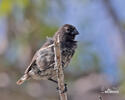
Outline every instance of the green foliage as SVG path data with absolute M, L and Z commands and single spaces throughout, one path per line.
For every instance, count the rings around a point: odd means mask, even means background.
M 2 0 L 0 4 L 0 15 L 7 14 L 5 13 L 10 13 L 10 12 L 12 9 L 12 4 L 11 0 Z
M 123 79 L 121 84 L 120 85 L 120 92 L 123 94 L 125 94 L 125 82 L 124 77 L 125 79 L 124 75 L 125 77 L 125 55 L 123 55 L 120 60 L 120 65 L 121 71 L 123 78 L 122 76 Z
M 10 13 L 11 13 L 15 6 L 22 8 L 24 8 L 29 4 L 29 0 L 2 0 L 0 3 L 0 15 L 6 15 Z

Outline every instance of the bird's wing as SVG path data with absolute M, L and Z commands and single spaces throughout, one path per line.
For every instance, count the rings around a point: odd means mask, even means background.
M 37 67 L 41 70 L 45 70 L 49 68 L 49 66 L 50 68 L 52 63 L 53 65 L 54 59 L 54 54 L 53 47 L 49 47 L 51 48 L 48 48 L 44 50 L 39 50 L 39 51 L 36 61 Z
M 36 52 L 30 64 L 25 71 L 25 75 L 26 74 L 31 70 L 32 66 L 36 64 L 37 52 Z
M 38 67 L 42 70 L 44 70 L 50 65 L 53 60 L 53 45 L 52 47 L 50 46 L 54 43 L 53 42 L 52 38 L 48 38 L 50 39 L 47 39 L 47 42 L 41 47 L 42 48 L 38 50 L 35 54 L 30 64 L 26 70 L 25 69 L 25 74 L 26 74 L 31 70 L 32 66 L 37 65 L 37 67 Z M 48 47 L 49 46 L 51 47 Z M 45 48 L 47 49 L 44 49 Z

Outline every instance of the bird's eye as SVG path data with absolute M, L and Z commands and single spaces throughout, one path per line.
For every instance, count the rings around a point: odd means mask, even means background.
M 70 31 L 69 27 L 67 30 L 68 31 Z
M 70 29 L 68 27 L 67 32 L 70 32 Z
M 66 33 L 70 33 L 72 31 L 71 28 L 67 27 L 64 27 L 66 32 Z

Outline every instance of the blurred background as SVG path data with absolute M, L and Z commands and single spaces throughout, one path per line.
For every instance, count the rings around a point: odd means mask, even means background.
M 69 66 L 65 71 L 65 81 L 68 85 L 68 100 L 101 100 L 99 97 L 101 96 L 103 100 L 125 100 L 125 0 L 0 0 L 0 100 L 59 100 L 58 91 L 56 91 L 56 84 L 48 81 L 42 81 L 30 80 L 19 86 L 16 85 L 16 81 L 23 75 L 24 71 L 27 67 L 31 60 L 36 50 L 40 48 L 46 40 L 46 37 L 52 37 L 58 28 L 64 24 L 71 24 L 75 26 L 78 30 L 80 34 L 77 38 L 79 45 L 77 50 Z M 109 94 L 105 94 L 100 92 L 108 89 L 108 88 L 115 91 L 119 91 L 119 93 Z

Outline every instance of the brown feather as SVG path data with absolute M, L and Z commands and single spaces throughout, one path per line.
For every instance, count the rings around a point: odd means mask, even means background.
M 21 84 L 26 80 L 30 78 L 37 79 L 37 80 L 40 79 L 49 79 L 55 77 L 55 72 L 54 67 L 55 63 L 54 58 L 55 54 L 54 56 L 54 47 L 53 43 L 54 43 L 55 39 L 59 34 L 60 38 L 60 43 L 62 58 L 62 64 L 63 68 L 67 67 L 71 59 L 75 52 L 75 50 L 77 47 L 77 42 L 74 40 L 76 35 L 78 35 L 78 31 L 77 30 L 74 26 L 67 24 L 64 25 L 60 28 L 59 29 L 52 38 L 47 39 L 47 40 L 43 46 L 36 52 L 30 64 L 26 70 L 25 69 L 25 73 L 24 76 L 19 79 L 19 81 L 17 81 L 17 84 Z

